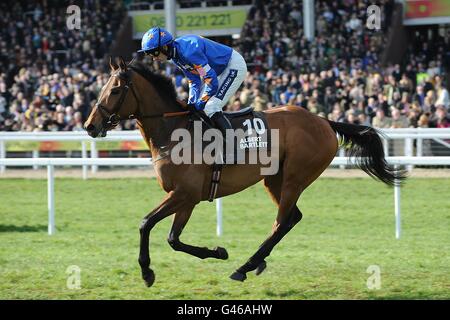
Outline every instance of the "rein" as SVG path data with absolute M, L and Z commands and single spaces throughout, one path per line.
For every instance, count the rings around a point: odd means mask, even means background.
M 114 105 L 110 112 L 106 107 L 102 105 L 98 102 L 95 105 L 100 111 L 102 118 L 104 134 L 109 130 L 117 126 L 121 120 L 125 120 L 118 114 L 126 97 L 130 88 L 138 106 L 139 113 L 141 113 L 141 105 L 136 93 L 128 71 L 120 73 L 120 72 L 111 76 L 117 77 L 121 80 L 125 81 L 125 85 L 122 87 L 121 94 L 119 98 Z M 127 119 L 135 119 L 139 120 L 153 118 L 158 118 L 162 117 L 166 118 L 187 115 L 191 112 L 189 111 L 179 111 L 177 112 L 168 112 L 151 115 L 134 114 L 130 114 Z

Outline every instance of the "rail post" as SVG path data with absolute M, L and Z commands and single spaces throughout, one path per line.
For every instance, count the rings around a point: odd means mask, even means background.
M 395 212 L 395 235 L 396 239 L 400 239 L 401 233 L 401 198 L 400 200 L 401 194 L 399 181 L 395 178 L 394 192 Z M 399 169 L 399 165 L 395 165 L 394 167 L 396 171 L 397 170 Z
M 32 158 L 34 159 L 39 158 L 40 155 L 39 150 L 33 150 L 32 153 Z M 33 170 L 36 170 L 40 167 L 37 165 L 33 165 Z
M 47 169 L 48 197 L 48 234 L 52 236 L 55 232 L 55 207 L 54 186 L 54 166 L 52 165 L 47 165 Z
M 5 141 L 1 140 L 0 141 L 0 159 L 5 159 L 6 157 L 6 148 Z M 6 166 L 4 165 L 0 165 L 0 173 L 4 173 L 6 169 Z
M 87 150 L 86 141 L 83 140 L 81 143 L 82 150 L 81 151 L 81 157 L 84 159 L 88 158 L 87 157 Z M 82 168 L 82 174 L 83 180 L 85 180 L 87 179 L 87 175 L 88 167 L 87 165 L 83 165 Z
M 223 232 L 222 219 L 223 212 L 222 205 L 222 198 L 217 198 L 216 201 L 216 206 L 217 222 L 216 233 L 217 231 L 217 236 L 222 236 Z
M 91 141 L 91 159 L 98 158 L 98 152 L 96 148 L 96 143 L 93 139 L 93 141 Z M 92 165 L 91 170 L 92 173 L 96 173 L 98 169 L 98 166 L 96 165 Z

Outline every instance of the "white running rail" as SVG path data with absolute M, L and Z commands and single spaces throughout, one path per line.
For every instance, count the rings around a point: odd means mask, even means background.
M 109 166 L 151 166 L 152 162 L 150 158 L 61 158 L 19 158 L 17 159 L 0 159 L 0 165 L 7 166 L 32 166 L 36 165 L 43 166 L 47 166 L 48 194 L 48 234 L 51 235 L 55 233 L 55 216 L 54 193 L 54 166 L 81 166 L 86 165 Z M 406 165 L 427 165 L 431 166 L 450 165 L 450 157 L 387 157 L 386 160 L 391 164 L 395 166 Z M 400 187 L 395 185 L 394 190 L 395 212 L 396 227 L 395 225 L 395 237 L 399 240 L 401 233 L 401 217 L 400 194 Z M 217 235 L 221 236 L 223 231 L 222 224 L 222 203 L 221 199 L 217 199 L 216 203 L 217 221 Z M 335 157 L 331 164 L 334 165 L 347 165 L 355 159 L 343 157 Z
M 90 143 L 91 154 L 91 158 L 97 158 L 98 154 L 96 142 L 105 141 L 142 141 L 142 137 L 139 131 L 113 131 L 108 132 L 107 137 L 94 139 L 89 136 L 85 131 L 71 132 L 0 132 L 0 159 L 6 159 L 7 143 L 17 141 L 78 141 L 81 145 L 81 151 L 82 158 L 87 158 L 88 154 L 87 149 L 87 143 Z M 380 129 L 387 139 L 383 139 L 384 143 L 385 155 L 389 156 L 387 140 L 397 140 L 400 139 L 405 141 L 404 148 L 404 152 L 405 156 L 414 156 L 413 148 L 414 140 L 417 140 L 416 156 L 423 156 L 423 139 L 433 139 L 446 147 L 450 148 L 450 144 L 443 139 L 450 139 L 450 128 L 446 129 L 442 128 L 400 128 L 398 129 Z M 87 165 L 83 165 L 83 178 L 87 179 Z M 39 151 L 33 150 L 33 157 L 39 157 Z M 6 167 L 0 164 L 0 173 L 4 172 Z M 345 156 L 344 150 L 340 149 L 339 157 Z M 97 166 L 92 165 L 92 171 L 96 172 Z M 341 164 L 341 168 L 346 167 Z

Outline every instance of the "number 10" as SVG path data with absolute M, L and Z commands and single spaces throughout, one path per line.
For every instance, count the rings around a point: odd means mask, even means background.
M 251 120 L 253 120 L 253 126 L 252 125 L 252 121 L 249 119 L 248 119 L 243 122 L 243 126 L 249 127 L 248 128 L 247 133 L 249 134 L 247 135 L 252 135 L 253 131 L 253 128 L 255 129 L 256 133 L 260 135 L 264 133 L 266 129 L 264 123 L 261 119 L 257 118 Z

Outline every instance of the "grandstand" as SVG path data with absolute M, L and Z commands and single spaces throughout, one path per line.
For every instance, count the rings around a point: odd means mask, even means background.
M 227 108 L 232 111 L 252 105 L 256 110 L 275 108 L 287 104 L 295 105 L 333 120 L 386 128 L 450 128 L 448 82 L 450 42 L 450 27 L 445 17 L 435 17 L 428 23 L 414 17 L 414 7 L 412 1 L 379 1 L 355 0 L 344 1 L 304 0 L 251 1 L 177 0 L 177 34 L 195 33 L 207 36 L 230 45 L 242 53 L 249 65 L 249 74 L 242 87 L 231 100 Z M 134 58 L 143 59 L 134 53 L 140 44 L 140 37 L 152 22 L 164 22 L 164 1 L 116 1 L 3 1 L 0 5 L 4 18 L 0 23 L 0 131 L 74 131 L 83 130 L 82 126 L 108 76 L 106 58 L 110 55 L 122 55 L 129 59 Z M 187 99 L 188 84 L 174 67 L 152 63 L 155 69 L 173 78 L 180 99 Z M 70 30 L 66 25 L 67 7 L 74 4 L 81 8 L 81 28 Z M 365 25 L 368 18 L 367 8 L 374 3 L 380 7 L 380 28 L 369 28 Z M 244 19 L 219 17 L 214 26 L 202 24 L 209 15 L 231 12 L 244 12 Z M 312 25 L 305 25 L 304 2 L 309 4 L 315 18 Z M 122 122 L 118 130 L 135 130 L 134 121 Z M 431 148 L 442 150 L 442 145 L 432 142 Z M 218 19 L 223 19 L 224 27 L 220 27 Z

